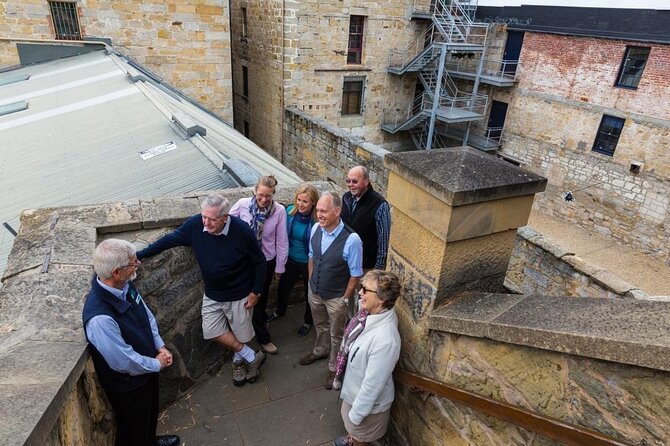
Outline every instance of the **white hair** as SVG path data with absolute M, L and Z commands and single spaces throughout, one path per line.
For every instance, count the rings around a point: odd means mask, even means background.
M 218 216 L 221 217 L 225 215 L 229 212 L 231 206 L 229 200 L 221 194 L 209 194 L 203 201 L 201 205 L 201 209 L 210 208 L 219 208 Z
M 136 249 L 134 245 L 126 240 L 116 239 L 111 239 L 103 240 L 96 248 L 93 258 L 93 266 L 95 271 L 99 278 L 104 280 L 112 277 L 112 271 L 128 265 L 129 260 L 136 255 Z
M 332 206 L 335 208 L 342 208 L 342 201 L 340 196 L 337 192 L 331 191 L 325 191 L 321 194 L 321 198 L 329 196 L 330 197 L 331 197 L 332 202 Z

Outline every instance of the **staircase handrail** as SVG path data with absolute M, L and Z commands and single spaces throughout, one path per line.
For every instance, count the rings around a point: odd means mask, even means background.
M 387 66 L 392 67 L 405 67 L 422 53 L 430 47 L 440 43 L 441 38 L 436 39 L 435 26 L 431 25 L 423 32 L 419 36 L 412 44 L 403 49 L 389 49 L 388 62 Z M 429 45 L 425 44 L 430 41 Z
M 488 101 L 488 96 L 480 94 L 463 94 L 462 96 L 458 97 L 441 96 L 439 100 L 439 109 L 452 109 L 467 110 L 471 112 L 484 115 Z
M 382 111 L 382 124 L 386 125 L 390 125 L 394 128 L 396 128 L 403 124 L 426 109 L 432 108 L 432 99 L 424 92 L 415 97 L 411 103 L 406 108 L 384 109 Z M 387 115 L 392 113 L 393 117 L 390 121 Z
M 485 58 L 482 68 L 482 75 L 484 75 L 513 81 L 516 80 L 516 68 L 519 62 L 518 60 L 507 60 L 492 58 Z M 446 66 L 449 71 L 456 71 L 465 73 L 476 74 L 479 62 L 477 58 L 464 60 L 460 59 L 451 59 L 446 62 Z M 507 68 L 510 67 L 514 67 L 514 72 L 510 72 Z

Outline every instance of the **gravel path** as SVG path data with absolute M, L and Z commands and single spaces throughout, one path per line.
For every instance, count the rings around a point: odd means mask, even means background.
M 632 246 L 624 244 L 609 237 L 592 232 L 568 222 L 559 220 L 553 217 L 542 214 L 534 210 L 531 214 L 528 225 L 540 233 L 553 243 L 561 246 L 587 261 L 611 272 L 631 283 L 650 295 L 670 295 L 670 267 L 665 264 L 663 260 L 635 250 Z

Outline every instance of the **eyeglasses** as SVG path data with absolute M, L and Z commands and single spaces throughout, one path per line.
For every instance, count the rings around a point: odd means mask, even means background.
M 368 288 L 364 286 L 361 286 L 361 291 L 362 289 L 363 293 L 367 293 L 369 292 L 374 294 L 378 294 L 378 292 L 374 290 Z
M 353 179 L 347 179 L 345 180 L 346 184 L 356 184 L 360 181 Z
M 139 259 L 135 259 L 134 258 L 133 263 L 131 263 L 119 268 L 120 269 L 131 267 L 137 268 L 141 262 Z
M 255 194 L 256 197 L 259 198 L 271 199 L 273 198 L 273 194 Z

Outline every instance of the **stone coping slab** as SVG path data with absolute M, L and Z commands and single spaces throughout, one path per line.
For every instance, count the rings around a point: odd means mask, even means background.
M 50 342 L 28 341 L 0 353 L 0 412 L 2 444 L 7 446 L 32 445 L 44 445 L 66 401 L 82 373 L 88 356 L 85 342 Z
M 451 206 L 457 206 L 519 196 L 534 194 L 545 190 L 547 182 L 546 178 L 520 168 L 500 159 L 467 146 L 444 149 L 437 149 L 429 151 L 420 151 L 392 153 L 385 156 L 385 165 L 389 170 L 405 178 L 412 178 L 412 182 L 425 189 Z
M 463 293 L 451 299 L 448 303 L 434 311 L 428 320 L 431 329 L 477 337 L 486 338 L 498 341 L 661 370 L 670 371 L 670 303 L 644 300 L 531 296 L 507 294 Z

